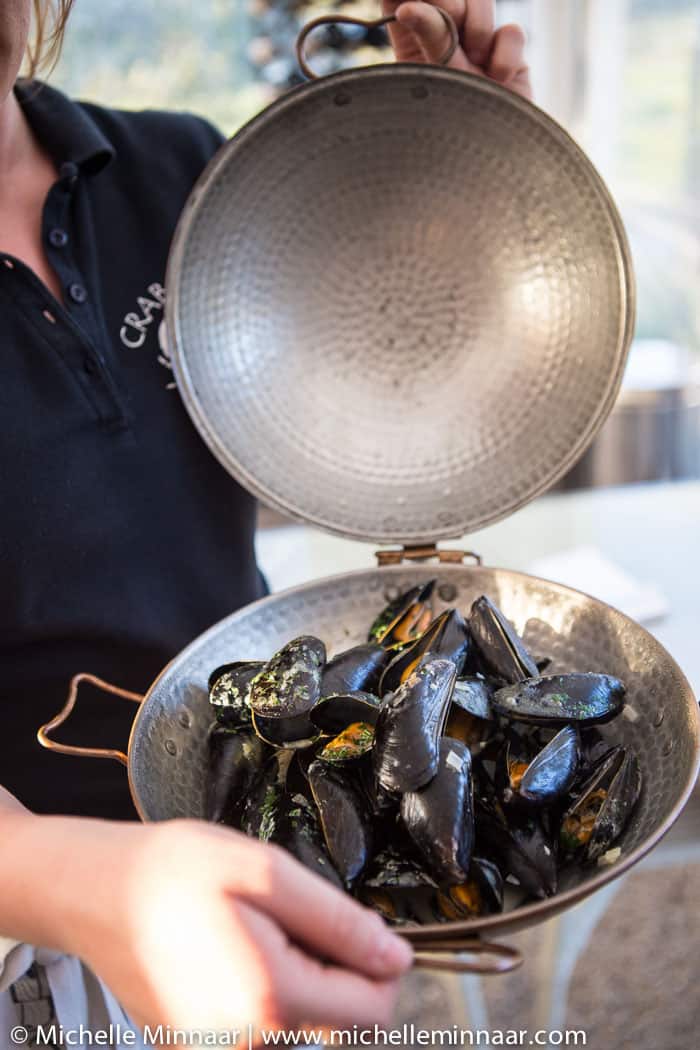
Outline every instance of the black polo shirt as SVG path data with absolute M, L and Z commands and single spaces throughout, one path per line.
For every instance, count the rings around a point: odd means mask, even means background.
M 36 729 L 62 706 L 71 675 L 87 670 L 131 690 L 144 691 L 169 659 L 209 624 L 264 593 L 254 556 L 254 500 L 225 473 L 200 440 L 175 389 L 162 339 L 163 285 L 168 247 L 179 215 L 194 182 L 223 139 L 208 123 L 194 116 L 156 112 L 127 113 L 73 102 L 51 87 L 32 84 L 15 90 L 37 138 L 54 158 L 59 174 L 44 204 L 42 236 L 46 254 L 64 289 L 61 305 L 27 266 L 4 251 L 0 229 L 0 308 L 2 352 L 0 458 L 0 782 L 35 811 L 133 817 L 124 768 L 107 760 L 70 758 L 45 752 L 36 742 Z M 129 702 L 88 692 L 60 737 L 69 742 L 124 748 L 135 709 Z

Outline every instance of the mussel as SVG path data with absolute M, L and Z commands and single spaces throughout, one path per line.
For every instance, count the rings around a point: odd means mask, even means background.
M 253 679 L 250 685 L 250 704 L 253 714 L 253 725 L 261 738 L 276 746 L 301 746 L 318 734 L 308 715 L 320 697 L 321 679 L 326 654 L 323 642 L 312 636 L 303 636 L 293 640 L 279 650 Z
M 432 600 L 436 580 L 432 579 L 424 585 L 414 586 L 390 602 L 376 617 L 369 630 L 368 641 L 377 643 L 386 648 L 398 647 L 405 644 L 424 632 L 432 618 Z
M 528 752 L 526 741 L 514 734 L 510 734 L 503 749 L 501 771 L 503 784 L 503 799 L 505 803 L 520 802 L 536 806 L 549 805 L 566 794 L 575 779 L 579 760 L 579 733 L 574 725 L 566 725 L 540 750 L 532 758 Z
M 278 749 L 271 753 L 260 768 L 245 798 L 240 825 L 241 830 L 250 836 L 264 841 L 275 840 L 286 788 L 287 773 L 294 751 Z
M 420 921 L 421 913 L 434 902 L 437 886 L 436 881 L 419 860 L 407 853 L 406 848 L 390 845 L 376 854 L 363 881 L 360 893 L 361 901 L 377 910 L 390 923 Z
M 375 728 L 374 767 L 378 782 L 387 791 L 398 793 L 416 790 L 428 782 L 437 773 L 439 757 L 439 741 L 449 706 L 456 673 L 452 662 L 428 655 L 421 662 L 418 667 L 398 690 L 384 699 Z
M 438 769 L 434 777 L 424 786 L 418 790 L 406 792 L 402 797 L 400 811 L 403 824 L 427 863 L 428 868 L 440 884 L 449 885 L 462 883 L 467 880 L 474 834 L 473 792 L 471 772 L 471 757 L 469 749 L 460 741 L 444 737 L 440 740 Z
M 250 685 L 253 679 L 264 667 L 264 663 L 259 661 L 240 661 L 220 666 L 210 674 L 208 683 L 209 701 L 215 707 L 217 720 L 229 726 L 243 726 L 251 724 L 250 694 Z
M 359 691 L 370 693 L 376 693 L 381 674 L 391 655 L 389 651 L 376 643 L 366 643 L 341 652 L 325 665 L 321 682 L 321 697 Z
M 339 888 L 343 887 L 342 882 L 329 857 L 325 847 L 316 811 L 306 798 L 298 794 L 281 799 L 273 836 L 271 840 L 287 849 L 294 857 L 311 870 L 327 879 Z
M 586 781 L 576 791 L 575 799 L 563 816 L 560 831 L 560 844 L 563 852 L 570 856 L 577 856 L 585 862 L 596 860 L 610 849 L 625 829 L 640 796 L 642 783 L 640 767 L 636 757 L 622 746 L 611 748 L 600 761 Z
M 455 665 L 456 674 L 460 674 L 464 666 L 471 644 L 468 628 L 463 618 L 457 609 L 446 610 L 433 620 L 423 634 L 410 644 L 397 653 L 382 673 L 379 685 L 379 695 L 383 696 L 398 689 L 416 668 L 423 656 L 429 653 L 451 661 Z
M 335 734 L 342 732 L 347 726 L 354 722 L 362 722 L 375 726 L 382 703 L 378 697 L 370 693 L 357 691 L 337 694 L 322 697 L 310 712 L 310 719 L 316 727 L 324 733 Z
M 208 743 L 208 773 L 205 795 L 205 819 L 238 827 L 242 813 L 245 797 L 261 768 L 267 748 L 253 732 L 240 729 L 232 729 L 215 724 L 210 731 Z
M 437 905 L 441 915 L 450 920 L 461 920 L 501 912 L 503 908 L 504 885 L 502 876 L 496 864 L 484 858 L 472 856 L 468 881 L 441 889 L 437 897 Z
M 509 813 L 508 819 L 499 805 L 480 797 L 476 802 L 477 824 L 477 846 L 490 857 L 494 859 L 508 880 L 521 887 L 527 894 L 540 898 L 553 895 L 557 888 L 557 856 L 555 842 L 537 813 Z
M 322 830 L 326 846 L 335 867 L 345 885 L 351 887 L 361 875 L 372 855 L 372 839 L 371 826 L 361 794 L 348 777 L 342 775 L 333 765 L 315 759 L 307 770 L 308 781 L 318 810 Z
M 494 684 L 481 677 L 475 676 L 457 677 L 452 697 L 452 702 L 473 716 L 485 720 L 489 720 L 493 717 L 490 700 L 495 690 Z
M 486 596 L 482 596 L 472 603 L 469 618 L 469 627 L 473 641 L 478 652 L 482 669 L 510 683 L 516 683 L 538 674 L 537 664 L 512 625 L 497 606 Z
M 318 760 L 335 764 L 339 763 L 354 762 L 371 751 L 374 741 L 374 728 L 371 724 L 363 722 L 352 722 L 341 732 L 324 743 L 317 753 Z
M 573 722 L 583 725 L 609 721 L 620 713 L 624 704 L 625 688 L 620 680 L 609 675 L 592 673 L 570 673 L 557 675 L 533 677 L 516 685 L 507 686 L 496 691 L 491 698 L 491 706 L 496 713 L 510 719 L 537 724 L 562 725 Z

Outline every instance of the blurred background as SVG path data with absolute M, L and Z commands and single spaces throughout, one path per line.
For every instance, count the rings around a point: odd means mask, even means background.
M 536 101 L 568 128 L 597 164 L 620 206 L 630 236 L 638 283 L 638 333 L 618 406 L 598 439 L 561 486 L 567 488 L 700 475 L 700 4 L 695 0 L 498 0 L 498 21 L 519 21 L 527 30 Z M 74 96 L 128 108 L 157 107 L 192 110 L 206 116 L 229 135 L 279 93 L 300 81 L 294 56 L 294 39 L 300 25 L 315 15 L 334 10 L 370 18 L 378 16 L 378 0 L 352 0 L 342 3 L 295 0 L 208 0 L 194 5 L 185 0 L 92 0 L 78 0 L 70 24 L 63 56 L 52 80 Z M 384 31 L 331 26 L 312 37 L 315 69 L 322 74 L 357 63 L 366 64 L 391 59 Z

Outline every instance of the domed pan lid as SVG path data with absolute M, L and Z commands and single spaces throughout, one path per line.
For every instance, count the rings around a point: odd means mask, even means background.
M 287 514 L 341 535 L 378 542 L 417 543 L 462 535 L 506 516 L 546 490 L 576 462 L 606 419 L 618 391 L 633 328 L 634 288 L 629 251 L 620 217 L 599 174 L 564 130 L 535 106 L 483 78 L 448 69 L 400 64 L 345 72 L 295 89 L 261 113 L 222 148 L 198 181 L 179 223 L 168 264 L 166 318 L 174 370 L 184 403 L 205 441 L 227 470 L 261 500 Z

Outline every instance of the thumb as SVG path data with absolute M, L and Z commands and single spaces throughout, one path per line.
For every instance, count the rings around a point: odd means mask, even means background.
M 444 18 L 439 9 L 421 0 L 409 0 L 397 8 L 395 12 L 397 23 L 414 34 L 426 61 L 433 63 L 440 63 L 450 47 L 452 36 Z M 452 68 L 468 71 L 474 71 L 459 44 L 452 57 L 447 64 Z

